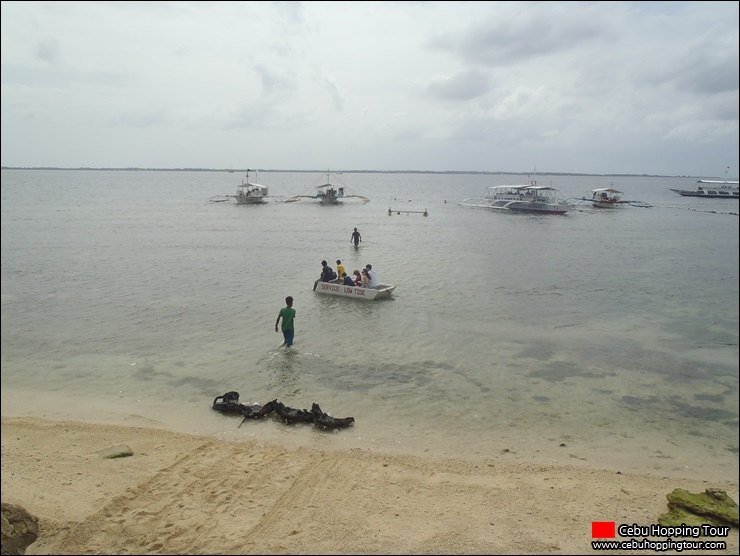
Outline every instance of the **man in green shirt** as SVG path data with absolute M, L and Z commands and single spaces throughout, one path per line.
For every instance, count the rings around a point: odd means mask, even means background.
M 283 346 L 290 347 L 293 345 L 294 335 L 294 322 L 296 311 L 292 308 L 293 304 L 293 298 L 289 296 L 285 298 L 286 306 L 279 311 L 275 326 L 275 331 L 278 332 L 278 325 L 283 318 L 281 328 L 284 338 Z

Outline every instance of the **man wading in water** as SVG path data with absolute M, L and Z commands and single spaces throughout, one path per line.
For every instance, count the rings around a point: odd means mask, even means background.
M 355 247 L 358 247 L 360 242 L 361 242 L 361 235 L 355 226 L 353 233 L 351 235 L 351 242 L 353 242 Z
M 278 332 L 278 326 L 282 317 L 282 324 L 281 328 L 284 338 L 283 346 L 290 347 L 293 345 L 294 335 L 294 322 L 296 311 L 292 308 L 293 304 L 293 298 L 289 296 L 285 298 L 286 306 L 280 310 L 275 325 L 275 332 Z

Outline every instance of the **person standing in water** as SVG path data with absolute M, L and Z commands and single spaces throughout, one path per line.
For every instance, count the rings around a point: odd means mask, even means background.
M 275 332 L 278 332 L 278 326 L 282 317 L 282 323 L 281 328 L 284 338 L 283 346 L 290 347 L 293 345 L 294 335 L 294 322 L 296 311 L 292 308 L 293 304 L 293 298 L 289 296 L 285 298 L 286 306 L 279 311 L 275 326 Z
M 361 235 L 357 228 L 355 226 L 354 230 L 351 235 L 351 242 L 353 242 L 356 248 L 357 247 L 358 247 L 360 242 L 362 241 L 361 239 Z

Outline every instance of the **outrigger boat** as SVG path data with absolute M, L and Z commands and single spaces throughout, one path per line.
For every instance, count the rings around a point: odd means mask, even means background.
M 646 208 L 652 207 L 652 205 L 644 201 L 628 200 L 623 199 L 623 192 L 611 187 L 605 188 L 597 188 L 592 190 L 590 198 L 585 196 L 580 198 L 566 199 L 565 202 L 571 205 L 581 205 L 585 206 L 590 205 L 595 208 L 602 209 L 618 208 L 629 205 Z
M 683 196 L 717 198 L 729 198 L 736 199 L 740 198 L 739 181 L 715 180 L 698 180 L 698 187 L 694 190 L 689 190 L 669 189 Z
M 362 200 L 364 204 L 371 200 L 366 197 L 354 194 L 347 194 L 349 188 L 345 185 L 335 185 L 331 183 L 332 176 L 337 181 L 341 181 L 333 174 L 327 171 L 326 178 L 326 183 L 317 186 L 314 194 L 310 195 L 296 195 L 284 201 L 285 203 L 298 201 L 302 198 L 316 199 L 323 205 L 336 205 L 341 204 L 341 199 L 356 198 Z
M 346 297 L 364 300 L 376 300 L 390 297 L 396 287 L 395 285 L 381 284 L 375 287 L 362 287 L 345 285 L 338 280 L 334 280 L 329 282 L 316 281 L 314 285 L 314 291 L 318 293 Z
M 625 201 L 622 201 L 623 192 L 611 187 L 606 188 L 598 188 L 593 190 L 591 199 L 592 205 L 596 208 L 618 208 L 629 202 Z
M 260 204 L 265 202 L 268 195 L 268 187 L 249 181 L 249 170 L 247 170 L 247 177 L 246 182 L 242 182 L 237 188 L 237 194 L 232 196 L 238 204 Z M 255 180 L 256 178 L 256 171 L 255 173 Z
M 537 181 L 533 181 L 528 185 L 504 185 L 487 187 L 484 197 L 466 199 L 457 204 L 461 206 L 522 212 L 549 214 L 566 214 L 572 207 L 565 200 L 557 189 L 549 186 L 537 185 Z

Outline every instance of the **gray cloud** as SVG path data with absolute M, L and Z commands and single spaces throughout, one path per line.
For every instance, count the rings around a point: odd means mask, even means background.
M 282 169 L 323 167 L 381 170 L 414 169 L 425 170 L 528 171 L 535 163 L 542 171 L 690 175 L 712 168 L 738 168 L 738 3 L 726 2 L 562 2 L 387 2 L 373 3 L 276 2 L 172 3 L 144 2 L 5 2 L 1 4 L 2 165 L 95 166 L 191 166 L 230 167 L 248 151 L 261 158 L 259 167 Z M 114 150 L 101 137 L 116 142 Z
M 442 99 L 459 100 L 470 100 L 481 96 L 489 90 L 489 79 L 487 75 L 477 70 L 472 69 L 465 72 L 461 72 L 445 78 L 436 78 L 431 81 L 427 87 L 428 94 Z
M 50 38 L 40 41 L 37 45 L 34 51 L 34 53 L 37 58 L 46 62 L 52 66 L 56 65 L 61 56 L 59 44 L 54 38 Z

